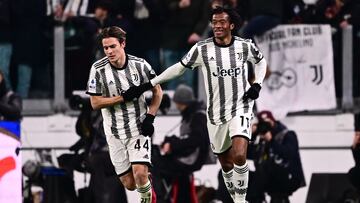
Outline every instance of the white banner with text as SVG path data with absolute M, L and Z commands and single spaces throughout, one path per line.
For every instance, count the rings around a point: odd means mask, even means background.
M 284 118 L 289 112 L 293 112 L 331 109 L 336 107 L 336 101 L 334 81 L 334 73 L 333 56 L 330 25 L 281 25 L 267 32 L 263 35 L 255 38 L 256 44 L 264 55 L 271 72 L 270 76 L 264 81 L 257 104 L 258 110 L 271 110 L 278 119 Z

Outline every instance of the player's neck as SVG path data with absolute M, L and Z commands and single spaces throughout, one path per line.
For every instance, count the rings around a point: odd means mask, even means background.
M 223 46 L 229 46 L 232 42 L 232 38 L 233 38 L 230 34 L 230 36 L 223 38 L 215 38 L 215 41 L 216 45 Z
M 112 66 L 113 66 L 119 69 L 123 69 L 126 62 L 126 54 L 120 56 L 119 60 L 112 62 L 110 62 Z

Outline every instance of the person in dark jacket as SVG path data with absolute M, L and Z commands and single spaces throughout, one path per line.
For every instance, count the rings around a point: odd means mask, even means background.
M 253 178 L 252 185 L 249 186 L 249 190 L 247 198 L 250 202 L 262 202 L 261 198 L 263 197 L 264 192 L 268 193 L 271 197 L 271 203 L 289 203 L 289 196 L 300 187 L 305 186 L 305 180 L 299 152 L 299 146 L 296 133 L 294 131 L 290 130 L 283 124 L 275 119 L 270 111 L 263 111 L 258 113 L 257 117 L 259 122 L 254 128 L 254 137 L 256 140 L 249 146 L 249 158 L 254 160 L 256 170 L 254 174 L 249 176 Z
M 21 119 L 22 105 L 22 100 L 20 96 L 9 89 L 7 87 L 6 82 L 4 76 L 4 75 L 0 70 L 0 120 L 11 121 L 18 121 Z
M 266 1 L 268 0 L 243 0 L 239 1 L 238 10 L 241 16 L 245 22 L 240 35 L 241 37 L 250 39 L 256 36 L 262 35 L 262 34 L 278 25 L 282 22 L 284 13 L 283 12 L 284 1 L 282 0 Z
M 351 147 L 355 163 L 355 165 L 354 167 L 350 169 L 349 173 L 348 173 L 350 181 L 354 187 L 356 187 L 360 194 L 360 113 L 356 114 L 355 115 L 355 133 L 353 143 Z
M 155 176 L 154 181 L 165 180 L 170 185 L 177 185 L 177 196 L 171 197 L 178 202 L 182 202 L 193 203 L 196 198 L 195 191 L 190 190 L 193 185 L 193 172 L 201 169 L 207 159 L 209 152 L 209 141 L 207 127 L 206 113 L 202 102 L 196 101 L 192 90 L 189 86 L 183 85 L 179 85 L 176 90 L 173 99 L 178 110 L 180 111 L 182 118 L 180 126 L 180 135 L 167 136 L 162 144 L 160 148 L 162 156 L 154 156 L 153 165 L 154 165 L 153 174 Z M 170 197 L 163 192 L 159 191 L 155 191 L 158 195 L 158 201 L 170 202 Z M 155 190 L 159 189 L 163 186 L 155 183 L 154 183 Z
M 3 73 L 3 75 L 8 86 L 11 90 L 10 69 L 10 64 L 13 47 L 14 22 L 15 9 L 14 1 L 8 0 L 0 0 L 0 69 Z
M 161 34 L 161 45 L 163 57 L 163 67 L 169 67 L 180 60 L 187 52 L 189 48 L 199 41 L 209 25 L 210 11 L 210 1 L 206 0 L 166 0 L 162 2 L 162 12 L 164 13 L 165 19 L 163 23 Z M 194 89 L 195 85 L 195 73 L 187 70 L 183 75 L 178 78 L 167 82 L 165 89 L 173 90 L 180 84 L 186 84 Z M 160 71 L 163 72 L 164 68 Z

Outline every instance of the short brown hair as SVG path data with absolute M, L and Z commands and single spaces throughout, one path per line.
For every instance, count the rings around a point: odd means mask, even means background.
M 102 39 L 112 37 L 117 38 L 119 41 L 121 43 L 126 40 L 126 32 L 122 29 L 120 27 L 114 26 L 110 26 L 112 27 L 108 27 L 104 28 L 98 36 L 98 39 L 101 43 Z

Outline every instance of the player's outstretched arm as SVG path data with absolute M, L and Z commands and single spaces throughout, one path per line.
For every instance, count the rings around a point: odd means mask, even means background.
M 118 104 L 124 101 L 123 97 L 121 96 L 110 97 L 96 96 L 90 96 L 90 99 L 91 105 L 94 110 L 98 110 L 102 108 L 113 106 L 113 105 Z
M 181 75 L 185 72 L 186 68 L 179 62 L 168 68 L 158 76 L 150 80 L 150 82 L 142 84 L 138 86 L 134 86 L 130 88 L 126 91 L 122 93 L 122 97 L 123 96 L 125 101 L 130 101 L 134 99 L 134 98 L 138 98 L 141 95 L 146 91 L 149 90 L 155 86 L 155 85 L 164 83 L 165 82 Z

